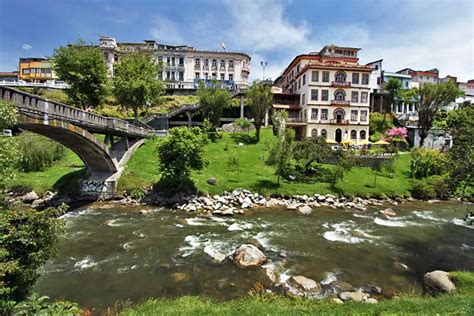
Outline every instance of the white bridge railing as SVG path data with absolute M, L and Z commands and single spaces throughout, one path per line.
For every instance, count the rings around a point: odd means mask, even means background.
M 24 92 L 13 89 L 8 87 L 0 86 L 0 95 L 3 100 L 8 100 L 14 103 L 19 109 L 21 113 L 38 116 L 44 119 L 57 119 L 69 122 L 74 125 L 83 126 L 98 131 L 109 132 L 117 132 L 131 136 L 145 137 L 154 131 L 136 126 L 124 120 L 105 117 L 87 112 L 71 106 L 52 101 Z
M 3 80 L 1 81 L 0 82 L 0 86 L 22 87 L 39 87 L 46 88 L 61 89 L 65 89 L 69 88 L 69 85 L 65 83 L 47 82 L 36 82 L 16 81 L 11 81 Z

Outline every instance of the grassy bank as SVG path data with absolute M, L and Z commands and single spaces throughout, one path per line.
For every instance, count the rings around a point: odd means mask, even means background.
M 209 165 L 201 172 L 193 174 L 193 178 L 199 190 L 205 193 L 216 194 L 222 194 L 225 190 L 230 191 L 237 187 L 268 194 L 297 194 L 332 193 L 359 196 L 401 196 L 408 195 L 411 187 L 411 182 L 409 178 L 409 171 L 410 155 L 400 155 L 396 163 L 396 170 L 392 177 L 377 176 L 377 186 L 373 188 L 374 178 L 374 172 L 369 168 L 353 168 L 338 184 L 335 189 L 331 189 L 330 184 L 322 182 L 290 182 L 283 179 L 278 187 L 273 168 L 266 166 L 264 160 L 267 154 L 266 145 L 273 137 L 270 129 L 264 129 L 262 133 L 260 142 L 255 144 L 248 141 L 248 135 L 239 135 L 225 134 L 218 142 L 209 144 L 206 153 L 206 157 L 209 161 Z M 147 142 L 131 159 L 119 183 L 119 189 L 131 191 L 143 186 L 150 186 L 159 179 L 157 169 L 156 156 L 153 142 Z M 228 166 L 228 162 L 231 157 L 238 157 L 240 168 L 240 172 L 231 172 Z M 219 183 L 215 186 L 209 185 L 206 181 L 211 177 L 216 177 Z M 237 146 L 242 142 L 244 146 Z
M 474 272 L 452 272 L 458 287 L 455 295 L 443 295 L 436 298 L 420 296 L 403 295 L 398 299 L 384 300 L 375 305 L 362 303 L 346 303 L 340 306 L 329 301 L 313 301 L 302 299 L 293 299 L 280 296 L 263 295 L 259 297 L 251 297 L 223 302 L 218 302 L 197 297 L 184 297 L 176 299 L 155 299 L 134 307 L 123 310 L 119 315 L 252 315 L 301 315 L 335 314 L 342 315 L 352 314 L 375 315 L 404 315 L 408 314 L 429 315 L 451 314 L 458 315 L 474 315 Z

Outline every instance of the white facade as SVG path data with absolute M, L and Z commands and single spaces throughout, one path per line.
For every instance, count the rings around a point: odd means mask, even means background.
M 111 37 L 100 37 L 99 46 L 104 53 L 106 60 L 109 73 L 113 77 L 113 64 L 119 60 L 120 53 L 143 51 L 151 51 L 157 61 L 163 65 L 163 69 L 161 75 L 158 79 L 164 80 L 168 89 L 197 89 L 200 80 L 216 80 L 230 89 L 239 90 L 248 86 L 248 79 L 250 71 L 250 56 L 244 53 L 237 52 L 197 50 L 192 47 L 184 45 L 178 46 L 159 44 L 155 41 L 144 41 L 144 43 L 116 43 L 115 39 Z

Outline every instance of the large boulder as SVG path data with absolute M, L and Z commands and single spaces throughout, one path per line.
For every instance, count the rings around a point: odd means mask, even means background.
M 240 268 L 251 268 L 258 267 L 265 263 L 267 260 L 266 256 L 259 249 L 253 245 L 247 244 L 243 244 L 236 250 L 233 256 L 233 260 L 236 265 Z
M 435 295 L 443 293 L 452 293 L 456 288 L 451 278 L 447 272 L 439 270 L 434 270 L 436 271 L 429 272 L 425 274 L 423 280 L 423 284 L 424 292 L 431 295 Z
M 313 293 L 320 292 L 322 289 L 321 285 L 317 282 L 313 280 L 303 276 L 292 276 L 290 279 L 289 283 L 292 285 L 296 286 L 299 290 L 306 292 Z
M 30 203 L 38 199 L 39 199 L 39 197 L 34 190 L 24 195 L 20 198 L 21 201 L 26 203 Z
M 361 302 L 368 297 L 368 295 L 362 292 L 343 292 L 339 294 L 339 298 L 345 302 L 346 301 L 350 301 Z
M 379 213 L 381 214 L 389 217 L 393 217 L 397 216 L 397 215 L 393 209 L 391 208 L 387 208 L 383 210 L 380 210 Z
M 312 212 L 312 208 L 306 205 L 301 207 L 300 206 L 297 210 L 297 213 L 303 215 L 310 215 Z

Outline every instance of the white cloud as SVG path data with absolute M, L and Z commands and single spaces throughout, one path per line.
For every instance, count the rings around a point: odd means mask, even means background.
M 150 31 L 150 35 L 155 39 L 161 42 L 172 44 L 185 44 L 185 42 L 182 35 L 178 24 L 165 17 L 161 16 L 156 16 L 153 21 L 152 27 Z
M 32 49 L 32 46 L 28 44 L 26 44 L 26 43 L 22 45 L 22 49 L 24 50 L 28 50 Z

